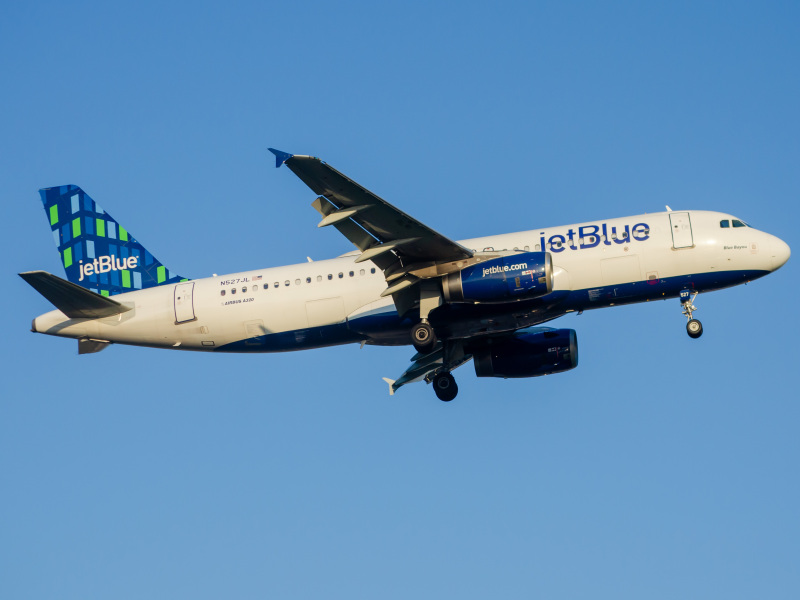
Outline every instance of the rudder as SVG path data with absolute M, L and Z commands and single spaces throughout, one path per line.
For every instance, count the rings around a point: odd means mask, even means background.
M 40 194 L 68 280 L 73 283 L 105 296 L 179 282 L 187 280 L 170 271 L 151 254 L 78 186 L 68 185 L 41 189 Z

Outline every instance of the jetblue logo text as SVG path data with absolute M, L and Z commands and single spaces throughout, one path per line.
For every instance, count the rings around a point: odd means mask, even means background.
M 79 281 L 83 280 L 85 276 L 89 276 L 93 274 L 97 274 L 106 273 L 112 271 L 121 271 L 127 269 L 135 269 L 138 265 L 138 257 L 132 256 L 122 259 L 111 256 L 102 256 L 90 262 L 80 264 L 80 276 Z
M 593 248 L 600 245 L 625 244 L 629 243 L 633 240 L 642 241 L 649 239 L 650 227 L 645 223 L 638 223 L 632 226 L 626 225 L 622 227 L 613 226 L 609 227 L 605 222 L 599 225 L 588 225 L 579 227 L 576 231 L 570 228 L 565 235 L 555 234 L 546 239 L 542 234 L 540 241 L 542 249 L 548 248 L 552 252 L 556 253 L 564 251 L 568 248 L 572 250 Z
M 506 272 L 514 270 L 519 270 L 527 268 L 527 263 L 521 263 L 517 264 L 508 266 L 494 266 L 487 268 L 483 268 L 483 277 L 493 274 L 502 272 Z

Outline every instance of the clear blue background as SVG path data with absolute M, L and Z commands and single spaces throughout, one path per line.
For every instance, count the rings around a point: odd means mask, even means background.
M 397 377 L 407 365 L 412 349 L 343 347 L 278 355 L 224 356 L 117 347 L 79 358 L 75 342 L 29 334 L 30 320 L 51 306 L 15 274 L 33 268 L 63 273 L 36 191 L 43 186 L 78 183 L 171 269 L 195 277 L 336 256 L 352 247 L 333 230 L 318 230 L 312 193 L 287 170 L 276 171 L 267 146 L 318 156 L 445 235 L 461 238 L 678 208 L 728 211 L 798 247 L 800 167 L 800 6 L 793 2 L 557 2 L 306 2 L 254 3 L 6 3 L 0 23 L 0 158 L 5 216 L 2 239 L 0 455 L 0 598 L 30 598 L 797 598 L 800 594 L 796 257 L 766 280 L 698 298 L 705 336 L 689 340 L 677 300 L 573 315 L 555 322 L 578 331 L 581 365 L 569 373 L 529 380 L 478 380 L 470 365 L 457 371 L 461 393 L 451 405 L 436 401 L 430 387 L 417 383 L 389 398 L 382 376 Z

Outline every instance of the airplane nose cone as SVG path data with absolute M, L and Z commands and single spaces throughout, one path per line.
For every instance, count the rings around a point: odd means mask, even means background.
M 771 248 L 771 258 L 773 265 L 773 271 L 776 270 L 785 264 L 788 260 L 791 254 L 790 247 L 782 240 L 776 237 L 772 239 Z

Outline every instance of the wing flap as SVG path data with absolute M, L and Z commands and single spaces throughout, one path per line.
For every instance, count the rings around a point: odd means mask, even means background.
M 332 226 L 336 228 L 339 232 L 359 249 L 363 252 L 380 243 L 374 237 L 350 218 L 345 219 L 333 222 Z M 312 203 L 312 207 L 323 217 L 323 222 L 331 215 L 336 213 L 337 209 L 327 198 L 320 196 Z M 393 255 L 385 255 L 383 256 L 377 256 L 372 260 L 378 267 L 385 271 L 391 267 L 397 262 L 397 258 Z

